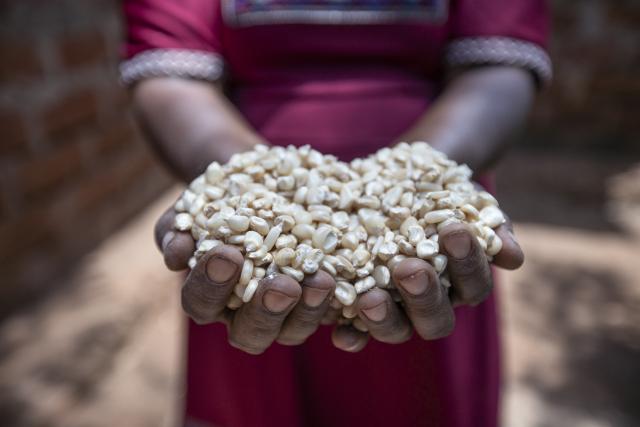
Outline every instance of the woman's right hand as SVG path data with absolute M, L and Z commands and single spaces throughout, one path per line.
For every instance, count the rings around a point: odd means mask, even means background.
M 251 301 L 234 310 L 227 309 L 226 305 L 240 276 L 244 258 L 236 247 L 224 245 L 213 249 L 201 257 L 194 268 L 190 271 L 182 287 L 182 305 L 184 310 L 197 324 L 224 323 L 227 327 L 229 344 L 249 354 L 261 354 L 275 341 L 285 345 L 295 345 L 303 343 L 318 327 L 330 308 L 330 298 L 335 288 L 335 281 L 328 273 L 321 270 L 307 277 L 300 283 L 286 275 L 278 274 L 263 278 Z M 171 206 L 156 223 L 155 232 L 156 243 L 163 254 L 165 263 L 170 270 L 177 271 L 186 270 L 188 261 L 195 249 L 195 243 L 190 233 L 175 231 L 173 227 L 175 212 Z

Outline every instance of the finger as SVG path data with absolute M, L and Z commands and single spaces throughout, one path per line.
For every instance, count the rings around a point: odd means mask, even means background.
M 154 228 L 154 232 L 155 242 L 158 248 L 161 250 L 163 249 L 163 240 L 165 235 L 169 232 L 173 230 L 174 223 L 176 214 L 174 209 L 175 208 L 171 207 L 165 211 L 157 221 Z
M 195 250 L 195 242 L 190 233 L 186 232 L 180 232 L 173 229 L 175 214 L 173 206 L 164 213 L 156 223 L 154 231 L 155 240 L 157 245 L 163 254 L 165 264 L 170 270 L 177 271 L 183 270 L 188 268 L 188 262 Z
M 229 341 L 232 346 L 251 354 L 260 354 L 266 350 L 278 336 L 283 323 L 286 318 L 300 298 L 301 292 L 301 287 L 296 281 L 285 275 L 273 275 L 265 278 L 261 281 L 256 293 L 249 303 L 243 305 L 237 311 L 229 329 Z
M 163 240 L 163 256 L 165 265 L 172 271 L 180 271 L 188 268 L 188 262 L 195 250 L 195 241 L 189 233 L 184 232 L 170 231 L 165 236 Z
M 509 217 L 503 213 L 506 219 L 505 223 L 494 230 L 502 242 L 502 249 L 493 258 L 493 263 L 499 267 L 510 270 L 514 270 L 520 267 L 524 262 L 524 254 L 513 232 L 513 224 Z M 474 181 L 474 185 L 477 191 L 486 191 L 485 187 Z
M 437 274 L 432 266 L 424 260 L 416 258 L 410 258 L 402 261 L 392 272 L 393 279 L 405 303 L 405 309 L 415 330 L 423 339 L 432 340 L 450 335 L 455 325 L 455 315 L 446 290 L 439 282 Z
M 223 311 L 239 277 L 243 262 L 243 256 L 237 248 L 224 245 L 215 248 L 203 255 L 189 275 L 182 289 L 182 305 L 184 310 L 196 323 L 201 324 L 211 323 L 218 320 Z
M 358 315 L 367 327 L 372 337 L 382 342 L 395 344 L 407 341 L 411 337 L 412 331 L 411 326 L 408 319 L 404 313 L 392 299 L 389 293 L 379 288 L 375 288 L 359 296 L 356 302 L 356 307 Z
M 499 267 L 510 270 L 514 270 L 520 267 L 524 262 L 524 254 L 513 232 L 513 224 L 507 217 L 507 222 L 499 226 L 495 231 L 497 235 L 502 241 L 502 249 L 494 256 L 493 261 L 494 264 Z
M 470 230 L 463 224 L 452 224 L 440 232 L 439 240 L 445 253 L 448 257 L 448 270 L 452 287 L 454 301 L 466 304 L 475 305 L 483 301 L 489 294 L 493 286 L 492 276 L 490 266 L 484 252 Z
M 310 276 L 305 277 L 302 283 L 302 296 L 300 301 L 294 308 L 285 321 L 277 341 L 282 344 L 287 345 L 296 345 L 301 344 L 312 334 L 316 331 L 324 315 L 329 307 L 330 301 L 329 295 L 333 293 L 336 285 L 334 280 L 329 273 L 321 270 Z
M 369 339 L 369 333 L 362 332 L 349 325 L 339 325 L 333 329 L 331 338 L 335 347 L 344 351 L 355 353 L 361 351 L 366 345 Z

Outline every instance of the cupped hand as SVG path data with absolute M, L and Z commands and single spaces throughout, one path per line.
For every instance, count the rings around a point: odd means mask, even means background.
M 422 259 L 408 258 L 399 263 L 392 272 L 392 278 L 401 297 L 404 307 L 395 302 L 390 293 L 378 287 L 361 295 L 355 303 L 359 319 L 366 325 L 368 332 L 363 332 L 352 326 L 339 326 L 334 329 L 332 337 L 335 346 L 346 351 L 357 352 L 364 348 L 370 335 L 374 339 L 387 343 L 400 343 L 408 340 L 412 335 L 414 330 L 422 339 L 429 340 L 444 337 L 452 333 L 455 325 L 454 307 L 461 305 L 477 305 L 488 297 L 493 287 L 492 275 L 490 262 L 469 228 L 463 223 L 446 226 L 439 234 L 439 241 L 444 253 L 448 259 L 447 267 L 451 285 L 449 289 L 442 286 L 437 273 L 431 265 Z M 503 245 L 502 250 L 493 258 L 492 263 L 498 267 L 511 270 L 520 267 L 524 260 L 524 255 L 513 233 L 512 222 L 508 221 L 496 229 L 496 234 L 502 239 Z
M 335 287 L 335 280 L 323 270 L 308 276 L 300 283 L 287 276 L 279 274 L 268 276 L 262 279 L 252 299 L 235 311 L 228 309 L 226 305 L 240 276 L 244 259 L 242 254 L 236 247 L 224 245 L 213 249 L 202 256 L 187 277 L 182 289 L 182 305 L 185 312 L 198 324 L 222 322 L 227 326 L 229 344 L 250 354 L 261 354 L 275 341 L 285 345 L 295 345 L 303 343 L 318 327 L 329 307 L 331 296 Z M 169 269 L 176 271 L 185 270 L 189 259 L 195 250 L 195 243 L 190 233 L 173 231 L 174 210 L 170 207 L 156 224 L 155 231 L 156 242 L 162 251 L 165 263 Z

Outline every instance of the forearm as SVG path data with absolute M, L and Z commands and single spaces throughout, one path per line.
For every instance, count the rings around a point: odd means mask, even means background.
M 535 93 L 535 85 L 532 76 L 526 71 L 512 67 L 485 67 L 465 70 L 452 79 L 430 110 L 408 131 L 400 137 L 398 141 L 424 140 L 460 163 L 467 163 L 473 170 L 481 172 L 487 169 L 505 149 L 514 131 L 522 125 L 530 109 Z
M 256 134 L 227 99 L 219 88 L 209 83 L 169 78 L 155 78 L 142 81 L 135 86 L 132 92 L 135 113 L 147 138 L 170 169 L 180 178 L 188 182 L 202 172 L 211 161 L 226 162 L 234 153 L 250 149 L 253 145 L 264 142 L 260 136 Z

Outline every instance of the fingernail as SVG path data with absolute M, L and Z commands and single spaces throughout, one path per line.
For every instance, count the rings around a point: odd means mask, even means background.
M 362 309 L 362 311 L 368 319 L 375 322 L 379 322 L 383 320 L 386 316 L 387 309 L 386 302 L 383 302 L 371 308 Z
M 163 252 L 167 250 L 166 249 L 171 242 L 174 238 L 175 237 L 175 233 L 172 231 L 168 231 L 163 237 L 161 244 Z
M 302 297 L 303 295 L 303 300 L 306 305 L 313 308 L 320 306 L 325 300 L 329 292 L 329 289 L 321 289 L 308 287 L 304 287 Z
M 271 312 L 275 314 L 280 313 L 284 311 L 294 302 L 294 298 L 281 292 L 273 290 L 269 290 L 264 294 L 263 299 L 263 303 L 266 308 Z
M 229 281 L 237 271 L 237 266 L 230 261 L 222 257 L 218 256 L 213 256 L 208 262 L 206 268 L 207 275 L 212 282 L 219 283 L 223 283 Z
M 427 288 L 428 282 L 428 278 L 425 270 L 420 270 L 415 273 L 402 279 L 401 279 L 399 283 L 404 290 L 413 295 L 419 295 L 425 292 Z
M 443 244 L 447 253 L 457 259 L 462 259 L 466 258 L 469 254 L 471 250 L 471 242 L 470 235 L 465 232 L 455 232 L 445 236 Z

